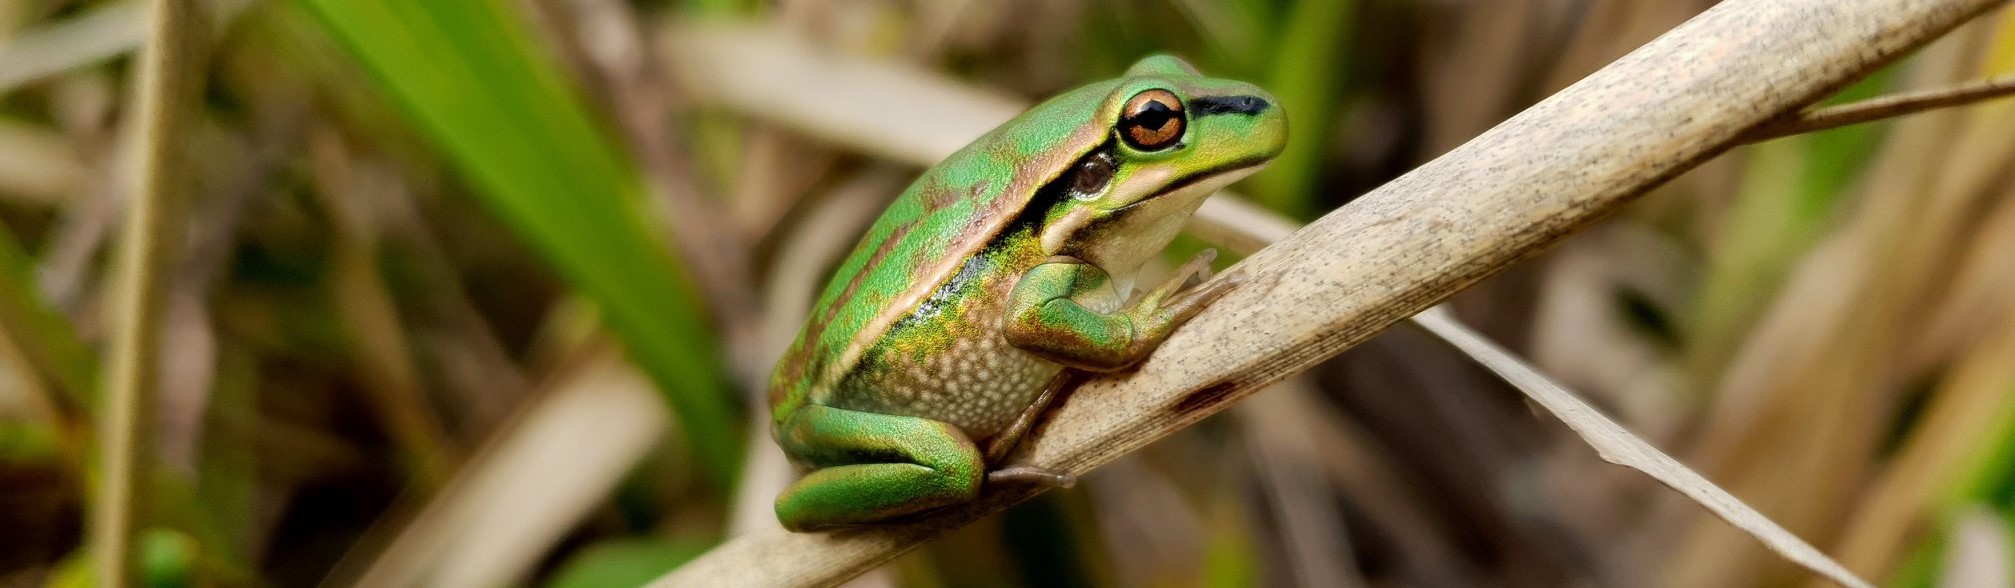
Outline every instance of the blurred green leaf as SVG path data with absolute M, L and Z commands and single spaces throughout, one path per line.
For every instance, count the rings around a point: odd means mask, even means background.
M 1260 557 L 1255 539 L 1251 535 L 1237 499 L 1228 494 L 1215 499 L 1209 510 L 1210 531 L 1206 540 L 1202 568 L 1201 585 L 1211 587 L 1232 587 L 1257 585 L 1262 578 Z
M 1980 440 L 1957 475 L 1946 487 L 1947 493 L 1940 501 L 1950 509 L 1964 504 L 1985 503 L 2006 509 L 2015 509 L 2015 400 L 2001 403 L 1990 428 L 1992 435 Z M 2015 398 L 2015 390 L 2008 390 L 2009 398 Z
M 708 543 L 697 541 L 681 541 L 652 538 L 607 541 L 585 548 L 561 567 L 549 585 L 550 588 L 593 588 L 617 586 L 640 586 L 696 557 L 708 549 Z
M 38 286 L 33 263 L 11 231 L 0 225 L 0 327 L 4 327 L 22 352 L 62 395 L 62 400 L 70 404 L 67 408 L 83 411 L 89 407 L 95 390 L 96 364 L 95 354 L 81 339 L 68 319 L 47 303 Z
M 53 460 L 61 457 L 61 439 L 55 430 L 45 423 L 10 420 L 0 421 L 0 462 L 29 463 L 47 460 Z
M 1316 212 L 1310 198 L 1320 165 L 1332 115 L 1338 107 L 1338 97 L 1346 69 L 1339 64 L 1344 49 L 1349 46 L 1355 3 L 1349 0 L 1299 0 L 1278 24 L 1280 37 L 1269 54 L 1275 68 L 1265 84 L 1288 114 L 1289 130 L 1287 147 L 1270 165 L 1247 182 L 1254 198 L 1269 208 L 1295 218 L 1306 219 Z
M 1873 156 L 1888 126 L 1879 124 L 1861 124 L 1808 134 L 1808 160 L 1798 199 L 1798 221 L 1816 224 L 1831 216 L 1836 205 L 1859 177 L 1868 159 Z M 1884 91 L 1896 70 L 1892 67 L 1883 69 L 1822 102 L 1822 106 L 1842 104 L 1876 97 Z
M 59 561 L 50 571 L 44 581 L 43 588 L 92 588 L 93 584 L 90 561 L 86 551 L 80 548 Z
M 33 261 L 21 248 L 13 235 L 0 226 L 0 323 L 20 342 L 23 353 L 65 393 L 64 400 L 80 410 L 89 407 L 99 363 L 95 352 L 81 341 L 70 321 L 43 300 L 34 274 Z M 150 586 L 187 586 L 198 553 L 206 555 L 205 564 L 235 577 L 250 577 L 249 566 L 235 550 L 219 548 L 199 550 L 193 535 L 165 527 L 150 529 L 141 539 L 143 566 Z M 154 517 L 168 524 L 195 531 L 212 545 L 228 547 L 231 543 L 210 522 L 213 516 L 249 515 L 197 500 L 184 488 L 188 484 L 177 471 L 156 469 L 147 487 Z M 57 455 L 64 440 L 60 432 L 37 424 L 8 423 L 0 426 L 0 458 L 27 459 Z M 90 585 L 91 566 L 67 561 L 51 575 L 50 585 Z M 181 577 L 181 584 L 168 581 Z
M 1718 373 L 1765 304 L 1774 297 L 1790 270 L 1823 235 L 1838 203 L 1845 197 L 1882 138 L 1883 125 L 1858 125 L 1761 143 L 1748 149 L 1748 163 L 1735 199 L 1724 218 L 1721 232 L 1711 241 L 1714 251 L 1684 334 L 1694 348 L 1695 373 Z M 1859 82 L 1824 102 L 1829 105 L 1865 99 L 1881 93 L 1895 70 L 1892 66 Z
M 218 349 L 215 380 L 204 418 L 201 457 L 191 499 L 201 504 L 207 513 L 201 528 L 214 530 L 217 538 L 254 536 L 259 522 L 259 480 L 260 466 L 258 452 L 239 449 L 253 442 L 259 419 L 258 405 L 259 379 L 257 357 L 240 346 L 225 340 Z
M 1931 533 L 1925 540 L 1906 552 L 1903 560 L 1893 575 L 1882 585 L 1897 588 L 1929 588 L 1935 585 L 1943 559 L 1947 541 L 1942 533 Z
M 620 153 L 551 57 L 534 46 L 527 26 L 512 4 L 501 0 L 299 0 L 313 10 L 446 156 L 465 174 L 479 196 L 598 307 L 606 324 L 625 342 L 632 358 L 653 378 L 675 410 L 689 444 L 721 488 L 730 484 L 739 461 L 740 419 L 699 304 L 648 218 L 641 173 Z
M 1100 584 L 1089 557 L 1093 555 L 1094 545 L 1083 543 L 1086 538 L 1097 540 L 1082 534 L 1065 503 L 1068 498 L 1053 491 L 1003 513 L 1000 535 L 1003 547 L 1018 566 L 1021 578 L 1027 585 L 1052 587 L 1095 586 Z
M 183 588 L 196 585 L 198 570 L 198 543 L 188 536 L 173 530 L 155 527 L 147 529 L 139 538 L 141 585 L 150 588 Z M 96 585 L 90 552 L 85 549 L 78 549 L 57 563 L 47 576 L 44 586 L 48 588 L 87 588 Z
M 151 528 L 140 536 L 141 575 L 146 586 L 157 588 L 181 588 L 195 585 L 198 545 L 194 539 L 184 534 L 164 528 Z

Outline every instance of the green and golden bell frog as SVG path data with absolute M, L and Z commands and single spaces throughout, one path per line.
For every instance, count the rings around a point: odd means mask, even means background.
M 1109 372 L 1135 365 L 1189 318 L 1233 287 L 1235 280 L 1209 280 L 1210 251 L 1200 254 L 1168 281 L 1127 302 L 1140 268 L 1165 248 L 1207 196 L 1267 164 L 1285 146 L 1286 117 L 1271 96 L 1249 83 L 1206 77 L 1178 58 L 1159 54 L 1141 60 L 1120 77 L 1067 91 L 1006 122 L 928 170 L 891 204 L 835 272 L 797 339 L 778 365 L 770 385 L 773 436 L 804 475 L 776 499 L 775 511 L 786 529 L 805 531 L 879 523 L 974 499 L 984 483 L 1069 484 L 1070 477 L 1031 466 L 1000 463 L 1041 414 L 1071 371 Z

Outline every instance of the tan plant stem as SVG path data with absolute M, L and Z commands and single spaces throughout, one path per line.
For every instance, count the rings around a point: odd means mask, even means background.
M 200 43 L 204 35 L 196 0 L 152 0 L 148 42 L 141 54 L 136 119 L 142 152 L 123 227 L 115 268 L 118 272 L 109 327 L 109 349 L 99 427 L 101 483 L 94 498 L 89 530 L 99 585 L 117 587 L 128 585 L 133 567 L 132 539 L 143 512 L 138 486 L 148 480 L 146 442 L 150 437 L 153 400 L 160 386 L 160 346 L 168 276 L 185 222 L 186 150 L 183 143 L 199 88 Z
M 1637 470 L 1689 498 L 1716 516 L 1764 543 L 1771 551 L 1843 586 L 1868 586 L 1840 564 L 1718 486 L 1630 432 L 1533 367 L 1456 320 L 1448 311 L 1437 305 L 1410 318 L 1412 325 L 1469 357 L 1504 380 L 1567 425 L 1606 462 Z M 1205 239 L 1242 253 L 1253 243 L 1269 243 L 1284 238 L 1297 228 L 1292 222 L 1245 202 L 1220 197 L 1212 201 L 1212 209 L 1201 213 L 1191 229 Z
M 1572 393 L 1454 319 L 1446 310 L 1436 307 L 1413 317 L 1414 325 L 1479 362 L 1567 424 L 1576 433 L 1607 462 L 1634 469 L 1679 492 L 1732 525 L 1753 536 L 1779 555 L 1840 585 L 1856 588 L 1873 588 L 1838 563 L 1716 485 L 1621 427 Z
M 1757 128 L 1744 137 L 1744 142 L 1757 142 L 1914 114 L 1937 109 L 1964 105 L 1991 99 L 2015 95 L 2015 76 L 2002 76 L 1957 86 L 1900 93 L 1803 112 Z
M 1601 218 L 1649 189 L 1737 144 L 1747 131 L 1819 98 L 2002 2 L 1994 0 L 1731 0 L 1720 4 L 1527 111 L 1251 256 L 1225 273 L 1243 276 L 1243 284 L 1165 342 L 1136 372 L 1090 381 L 1056 409 L 1013 459 L 1079 475 L 1226 408 L 1257 389 L 1324 360 Z M 657 581 L 656 585 L 829 586 L 889 560 L 929 538 L 1033 495 L 1031 489 L 996 487 L 976 501 L 912 523 L 825 534 L 758 532 L 736 538 Z

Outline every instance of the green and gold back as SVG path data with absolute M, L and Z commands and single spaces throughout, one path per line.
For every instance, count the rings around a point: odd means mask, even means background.
M 982 137 L 929 170 L 891 204 L 836 271 L 814 307 L 806 326 L 779 364 L 770 389 L 773 414 L 780 418 L 802 403 L 857 402 L 852 386 L 840 386 L 861 369 L 884 374 L 893 357 L 932 352 L 932 345 L 952 345 L 983 323 L 965 318 L 983 310 L 975 305 L 1003 297 L 1020 271 L 979 271 L 980 265 L 1034 263 L 1016 256 L 1026 251 L 1000 245 L 1017 237 L 1005 233 L 1037 190 L 1106 138 L 1107 128 L 1089 123 L 1119 79 L 1082 87 L 1047 101 Z M 958 284 L 959 288 L 987 290 L 997 296 L 973 291 L 964 296 L 942 288 L 964 271 L 985 274 L 987 279 Z M 952 309 L 925 306 L 931 300 L 960 299 L 967 303 Z M 912 315 L 938 317 L 911 320 Z

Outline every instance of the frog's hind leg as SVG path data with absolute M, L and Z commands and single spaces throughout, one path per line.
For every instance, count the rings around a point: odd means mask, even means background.
M 1053 403 L 1057 396 L 1080 380 L 1080 372 L 1073 369 L 1065 369 L 1052 379 L 1034 401 L 1005 429 L 987 441 L 982 452 L 989 467 L 1000 466 Z M 1076 477 L 1068 473 L 1055 471 L 1031 465 L 1020 464 L 1002 467 L 988 472 L 987 477 L 988 482 L 1010 482 L 1033 483 L 1053 487 L 1069 488 L 1075 484 Z
M 776 501 L 776 513 L 787 530 L 804 531 L 872 523 L 975 499 L 984 477 L 985 464 L 976 445 L 958 428 L 946 422 L 914 417 L 888 415 L 805 404 L 786 421 L 778 436 L 781 447 L 792 457 L 815 468 L 783 492 Z

